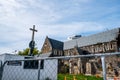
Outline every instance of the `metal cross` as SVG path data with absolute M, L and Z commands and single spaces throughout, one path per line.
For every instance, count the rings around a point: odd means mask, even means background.
M 29 29 L 32 31 L 32 41 L 34 41 L 34 32 L 37 32 L 37 30 L 35 30 L 35 25 L 32 26 L 34 27 Z

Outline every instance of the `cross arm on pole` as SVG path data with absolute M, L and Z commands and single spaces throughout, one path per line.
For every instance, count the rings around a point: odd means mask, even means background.
M 34 27 L 29 29 L 32 31 L 32 41 L 34 41 L 34 36 L 35 32 L 37 32 L 36 28 L 35 30 L 35 25 L 32 26 Z

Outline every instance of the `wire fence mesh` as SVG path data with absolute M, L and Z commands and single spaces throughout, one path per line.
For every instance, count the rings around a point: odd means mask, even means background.
M 24 60 L 26 61 L 22 60 L 16 61 L 17 60 L 8 61 L 7 60 L 3 67 L 2 77 L 1 80 L 57 80 L 57 60 L 51 59 L 53 60 Z
M 16 60 L 8 60 L 4 62 L 4 64 L 1 63 L 0 68 L 0 80 L 97 80 L 103 80 L 103 70 L 101 58 L 100 56 L 94 57 L 95 56 L 83 57 L 77 56 L 67 57 L 68 56 L 60 58 L 59 57 L 53 58 L 45 58 L 37 59 L 39 58 L 34 59 L 30 59 Z M 110 56 L 106 56 L 105 59 L 106 64 L 106 68 L 105 68 L 107 72 L 106 73 L 107 77 L 111 77 L 113 78 L 114 76 L 119 77 L 120 69 L 120 56 L 118 55 L 114 55 Z

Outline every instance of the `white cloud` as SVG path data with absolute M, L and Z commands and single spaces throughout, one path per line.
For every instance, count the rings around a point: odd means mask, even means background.
M 74 34 L 79 33 L 93 31 L 99 31 L 103 30 L 104 27 L 99 24 L 92 22 L 73 22 L 75 23 L 64 24 L 50 25 L 45 25 L 39 29 L 42 30 L 39 32 L 45 35 L 48 35 L 46 34 L 51 35 L 56 35 L 57 37 L 57 35 L 61 36 L 65 35 L 64 36 L 71 34 Z
M 53 10 L 50 5 L 44 4 L 43 5 L 42 1 L 34 0 L 18 1 L 20 0 L 1 0 L 0 3 L 1 7 L 0 5 L 0 11 L 1 9 L 0 14 L 1 12 L 0 18 L 1 16 L 0 21 L 1 24 L 6 24 L 7 22 L 7 25 L 22 25 L 31 24 L 35 24 L 49 22 L 56 20 L 60 18 L 59 15 L 56 14 Z
M 38 48 L 40 49 L 43 43 L 45 36 L 49 36 L 56 39 L 56 38 L 60 37 L 63 40 L 67 39 L 67 37 L 72 35 L 90 32 L 94 32 L 101 31 L 105 29 L 105 25 L 103 28 L 103 25 L 93 21 L 83 21 L 85 22 L 79 21 L 72 21 L 72 17 L 71 20 L 71 22 L 65 23 L 59 23 L 59 21 L 63 20 L 64 22 L 64 19 L 69 20 L 68 17 L 71 16 L 81 15 L 83 13 L 87 11 L 84 11 L 90 9 L 86 6 L 83 4 L 87 4 L 93 1 L 94 0 L 68 0 L 58 1 L 60 2 L 53 0 L 54 1 L 44 0 L 4 0 L 0 0 L 0 37 L 1 35 L 0 44 L 0 51 L 3 52 L 3 51 L 7 52 L 11 52 L 15 50 L 21 50 L 26 48 L 27 46 L 28 48 L 28 44 L 31 39 L 31 31 L 29 31 L 29 27 L 33 27 L 32 26 L 34 23 L 36 25 L 36 29 L 38 29 L 38 31 L 39 32 L 35 33 L 35 38 L 37 45 Z M 80 18 L 83 16 L 79 17 Z M 60 38 L 59 40 L 61 40 Z
M 39 51 L 43 43 L 45 36 L 46 36 L 49 35 L 47 36 L 54 38 L 55 40 L 58 36 L 64 38 L 64 40 L 66 40 L 68 36 L 74 35 L 80 33 L 92 32 L 96 31 L 100 31 L 104 29 L 105 28 L 100 25 L 96 23 L 88 22 L 76 22 L 74 23 L 69 24 L 65 24 L 49 25 L 36 25 L 36 29 L 39 31 L 36 33 L 35 34 L 35 39 L 37 46 L 39 49 Z M 5 44 L 6 41 L 7 45 L 5 45 L 9 48 L 13 49 L 11 50 L 17 50 L 15 49 L 19 50 L 26 49 L 24 48 L 28 47 L 29 42 L 31 39 L 31 30 L 30 32 L 28 27 L 27 27 L 25 28 L 24 28 L 20 30 L 18 30 L 19 28 L 17 30 L 17 28 L 13 31 L 15 32 L 10 32 L 9 35 L 7 31 L 6 33 L 8 34 L 3 34 L 5 35 L 1 38 L 1 42 L 2 40 Z M 3 47 L 5 46 L 3 45 L 2 45 Z M 63 42 L 63 39 L 62 40 Z
M 7 53 L 12 53 L 13 49 L 5 47 L 0 47 L 0 54 Z

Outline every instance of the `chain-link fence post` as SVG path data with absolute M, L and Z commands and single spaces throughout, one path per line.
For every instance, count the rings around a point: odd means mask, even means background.
M 103 76 L 104 80 L 106 80 L 106 67 L 105 60 L 105 56 L 101 56 L 102 66 L 103 72 Z
M 6 60 L 3 64 L 1 61 L 0 73 L 0 80 L 2 80 L 3 75 L 3 71 L 6 63 L 8 62 Z
M 40 80 L 40 72 L 41 64 L 40 66 L 41 62 L 42 61 L 38 60 L 38 80 Z
M 2 80 L 2 74 L 3 70 L 2 65 L 2 61 L 0 61 L 0 80 Z

